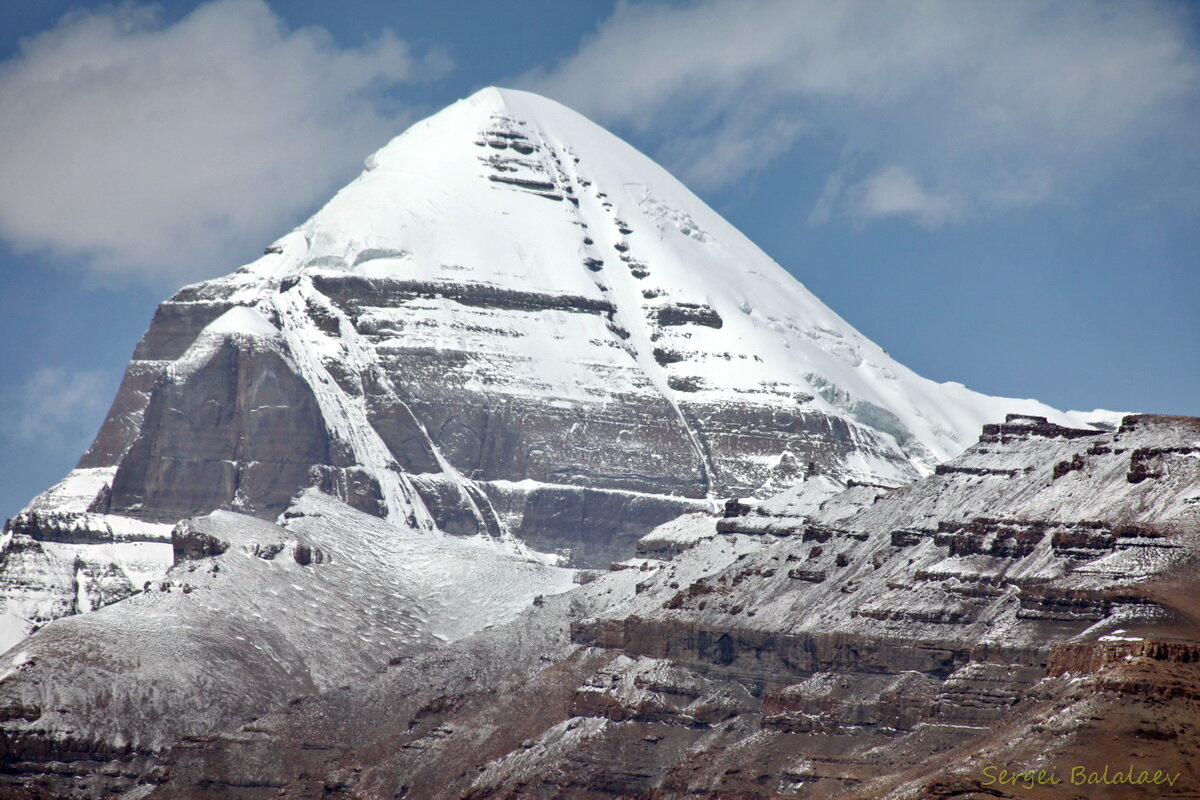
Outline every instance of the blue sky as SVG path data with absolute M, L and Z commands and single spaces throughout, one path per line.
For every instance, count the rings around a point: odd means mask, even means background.
M 1037 398 L 1058 407 L 1200 414 L 1200 5 L 1188 2 L 1078 2 L 1021 0 L 773 3 L 768 0 L 705 0 L 687 3 L 437 2 L 223 0 L 121 5 L 12 0 L 0 6 L 0 517 L 9 515 L 71 468 L 101 422 L 128 358 L 158 302 L 183 283 L 230 272 L 306 216 L 359 171 L 363 158 L 413 121 L 487 84 L 538 90 L 584 112 L 659 160 L 851 323 L 921 374 L 995 394 Z

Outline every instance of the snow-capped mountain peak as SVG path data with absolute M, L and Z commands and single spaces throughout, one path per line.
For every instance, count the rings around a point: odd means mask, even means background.
M 161 305 L 136 351 L 108 418 L 74 474 L 32 503 L 8 528 L 23 553 L 4 562 L 9 621 L 22 630 L 58 616 L 98 607 L 135 591 L 166 557 L 171 524 L 223 508 L 271 520 L 285 518 L 299 493 L 312 487 L 357 509 L 429 535 L 455 534 L 528 555 L 557 552 L 577 565 L 602 566 L 631 554 L 636 539 L 657 524 L 731 496 L 767 495 L 819 474 L 823 483 L 906 484 L 976 441 L 982 425 L 1014 413 L 1039 415 L 1062 425 L 1112 421 L 1115 415 L 1062 413 L 1031 400 L 995 398 L 918 377 L 854 329 L 664 169 L 616 136 L 552 100 L 525 92 L 488 87 L 415 125 L 367 159 L 365 170 L 307 221 L 269 246 L 260 259 L 224 277 L 186 287 Z
M 336 273 L 431 284 L 431 291 L 466 287 L 558 297 L 610 309 L 609 322 L 639 373 L 671 400 L 748 403 L 776 408 L 808 408 L 845 417 L 892 439 L 919 473 L 958 453 L 976 438 L 981 425 L 1013 412 L 1043 415 L 1061 423 L 1115 422 L 1115 415 L 1064 414 L 1034 401 L 989 398 L 954 384 L 936 384 L 918 377 L 849 325 L 665 170 L 620 139 L 562 105 L 528 92 L 488 87 L 417 124 L 367 159 L 367 170 L 266 257 L 250 267 L 255 274 Z M 524 394 L 536 375 L 563 374 L 547 388 L 557 397 L 608 395 L 607 379 L 573 368 L 593 354 L 561 347 L 559 337 L 526 336 L 521 360 L 529 369 L 506 371 L 507 384 Z M 858 478 L 881 469 L 866 464 Z M 904 479 L 904 468 L 889 477 Z

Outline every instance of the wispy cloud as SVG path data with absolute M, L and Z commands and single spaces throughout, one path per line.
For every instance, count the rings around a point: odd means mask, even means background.
M 75 459 L 85 450 L 103 418 L 113 396 L 112 376 L 99 371 L 75 370 L 54 366 L 45 366 L 37 369 L 22 382 L 4 392 L 4 410 L 0 417 L 0 435 L 17 445 L 35 447 L 41 451 Z
M 387 29 L 361 47 L 340 48 L 322 28 L 289 29 L 261 0 L 212 0 L 174 24 L 165 25 L 157 8 L 128 3 L 65 16 L 54 28 L 22 42 L 18 54 L 0 66 L 0 234 L 20 248 L 46 248 L 59 255 L 83 256 L 100 269 L 161 277 L 168 281 L 228 272 L 231 254 L 281 234 L 296 215 L 325 197 L 365 154 L 396 133 L 407 116 L 382 97 L 387 88 L 444 70 L 445 57 L 417 55 Z
M 825 190 L 811 216 L 811 221 L 821 223 L 835 216 L 846 216 L 861 224 L 877 219 L 892 217 L 906 218 L 924 227 L 935 228 L 953 219 L 959 213 L 954 202 L 950 198 L 929 194 L 906 167 L 891 165 L 852 185 L 846 186 L 842 173 L 837 173 L 826 182 Z
M 688 183 L 698 189 L 720 187 L 740 179 L 765 166 L 792 147 L 805 130 L 804 122 L 782 116 L 760 120 L 751 114 L 715 130 L 711 136 L 698 137 L 688 132 L 667 140 L 661 146 L 661 158 L 686 172 Z
M 1189 4 L 1152 0 L 1107 3 L 1066 0 L 883 0 L 816 0 L 784 4 L 769 0 L 701 0 L 682 4 L 623 3 L 572 56 L 552 68 L 524 75 L 523 85 L 555 97 L 600 120 L 642 132 L 672 131 L 661 154 L 687 180 L 728 183 L 778 157 L 782 148 L 758 146 L 764 132 L 786 121 L 790 146 L 802 130 L 844 155 L 812 218 L 846 217 L 860 222 L 879 217 L 904 217 L 924 226 L 1048 202 L 1073 202 L 1126 172 L 1154 173 L 1183 192 L 1200 176 L 1200 145 L 1193 134 L 1200 103 L 1200 62 Z

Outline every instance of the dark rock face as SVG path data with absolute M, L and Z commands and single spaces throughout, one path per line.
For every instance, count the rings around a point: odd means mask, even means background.
M 226 340 L 202 367 L 180 382 L 165 384 L 151 395 L 140 432 L 120 461 L 112 484 L 111 513 L 168 522 L 220 508 L 237 508 L 267 519 L 280 515 L 300 487 L 307 486 L 310 467 L 331 462 L 329 438 L 312 392 L 277 352 L 261 351 Z
M 1006 437 L 1024 438 L 1029 437 L 1060 438 L 1084 438 L 1094 436 L 1105 431 L 1099 430 L 1075 429 L 1050 423 L 1045 417 L 1019 414 L 1008 414 L 1004 423 L 985 425 L 980 440 L 990 442 L 1003 442 Z
M 701 500 L 649 494 L 599 490 L 569 486 L 548 486 L 525 492 L 499 488 L 492 484 L 483 484 L 495 509 L 515 520 L 514 533 L 534 548 L 546 552 L 570 551 L 576 564 L 606 564 L 633 554 L 638 539 L 649 530 L 684 513 L 708 509 L 710 504 Z M 575 531 L 587 531 L 586 539 L 577 535 Z
M 106 467 L 115 465 L 137 436 L 148 399 L 157 385 L 163 378 L 167 364 L 181 357 L 208 324 L 225 312 L 232 304 L 225 302 L 177 302 L 166 301 L 158 307 L 147 331 L 136 347 L 112 407 L 95 440 L 82 457 L 78 466 L 82 468 Z
M 825 500 L 808 520 L 789 515 L 770 525 L 771 503 L 729 502 L 723 521 L 740 521 L 746 532 L 713 533 L 714 518 L 695 515 L 696 536 L 669 560 L 611 572 L 563 596 L 537 599 L 524 616 L 441 650 L 405 659 L 375 678 L 277 710 L 242 729 L 183 743 L 143 765 L 138 780 L 151 798 L 470 797 L 905 798 L 988 792 L 987 765 L 1102 770 L 1106 764 L 1190 775 L 1200 743 L 1191 725 L 1200 691 L 1200 636 L 1195 574 L 1200 462 L 1186 452 L 1200 430 L 1200 419 L 1141 417 L 1098 437 L 1023 435 L 980 443 L 951 465 L 960 467 L 889 492 L 859 485 Z M 1148 448 L 1164 452 L 1159 475 L 1131 485 L 1125 478 L 1131 452 Z M 1194 785 L 1107 788 L 1087 797 L 1190 797 Z M 37 704 L 24 699 L 9 704 L 10 725 L 26 726 Z M 1054 465 L 1078 455 L 1084 466 L 1056 478 Z M 677 521 L 659 543 L 687 541 Z M 1069 785 L 1046 790 L 1045 797 L 1078 797 Z
M 695 324 L 718 329 L 722 327 L 723 321 L 717 312 L 710 307 L 698 304 L 679 303 L 672 305 L 662 305 L 657 310 L 657 320 L 659 325 L 667 327 Z

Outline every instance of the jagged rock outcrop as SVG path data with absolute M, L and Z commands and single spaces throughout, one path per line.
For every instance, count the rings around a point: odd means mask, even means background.
M 7 522 L 0 550 L 0 646 L 10 646 L 53 619 L 92 610 L 135 594 L 147 581 L 162 575 L 171 563 L 171 524 L 152 523 L 106 513 L 113 469 L 77 469 L 70 477 L 34 500 L 27 508 Z

